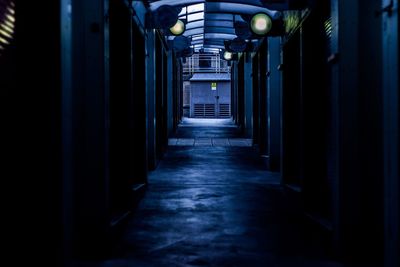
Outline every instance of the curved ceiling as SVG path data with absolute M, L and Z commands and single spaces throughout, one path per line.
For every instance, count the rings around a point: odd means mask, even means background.
M 157 1 L 150 0 L 145 1 L 152 12 L 164 5 L 174 6 L 182 9 L 178 17 L 186 20 L 186 30 L 184 35 L 191 38 L 191 44 L 195 51 L 202 49 L 213 50 L 216 52 L 224 48 L 224 41 L 233 39 L 237 37 L 234 26 L 235 21 L 243 21 L 242 15 L 250 15 L 258 13 L 267 13 L 271 18 L 276 18 L 280 16 L 280 12 L 266 8 L 266 0 L 227 0 L 223 1 L 207 0 L 161 0 Z M 270 2 L 284 2 L 287 0 L 275 0 Z M 169 39 L 175 38 L 170 36 Z

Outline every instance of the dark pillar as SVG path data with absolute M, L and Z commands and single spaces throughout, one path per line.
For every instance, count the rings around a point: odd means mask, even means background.
M 394 267 L 400 265 L 400 196 L 399 167 L 400 163 L 399 156 L 399 138 L 400 134 L 399 127 L 399 115 L 400 111 L 399 104 L 400 99 L 399 92 L 400 91 L 399 82 L 400 73 L 399 68 L 400 57 L 399 44 L 399 34 L 400 28 L 398 15 L 399 1 L 395 0 L 392 13 L 383 13 L 383 43 L 383 108 L 383 151 L 384 173 L 384 208 L 385 248 L 385 267 Z M 392 2 L 389 0 L 383 0 L 381 8 L 386 7 Z
M 332 16 L 331 61 L 332 79 L 330 99 L 331 111 L 331 118 L 328 172 L 333 179 L 332 183 L 334 191 L 334 237 L 336 245 L 342 256 L 349 259 L 365 261 L 381 261 L 383 244 L 382 237 L 382 225 L 383 186 L 381 177 L 383 176 L 381 151 L 382 121 L 381 117 L 382 111 L 380 92 L 381 84 L 381 52 L 381 45 L 378 41 L 381 37 L 380 18 L 375 16 L 375 12 L 379 7 L 376 1 L 353 2 L 342 0 L 332 0 L 331 11 Z M 356 254 L 355 247 L 361 252 Z
M 155 31 L 153 30 L 147 32 L 147 42 L 146 42 L 148 54 L 147 60 L 147 64 L 146 68 L 149 70 L 146 77 L 147 83 L 147 110 L 148 136 L 148 161 L 149 169 L 155 169 L 156 165 L 156 122 L 155 118 L 156 112 L 156 98 L 155 94 L 156 90 L 155 85 L 156 76 L 155 65 Z
M 269 130 L 269 137 L 268 144 L 269 149 L 270 171 L 280 171 L 281 143 L 281 71 L 278 70 L 278 67 L 281 63 L 281 45 L 280 38 L 276 37 L 277 38 L 269 38 L 268 45 L 269 54 L 268 61 L 268 90 L 269 94 L 267 97 L 268 101 L 269 115 L 269 126 L 267 123 Z
M 252 64 L 251 55 L 250 53 L 246 53 L 242 56 L 244 56 L 244 117 L 245 135 L 248 137 L 252 138 L 253 136 L 253 90 L 251 72 L 252 74 Z

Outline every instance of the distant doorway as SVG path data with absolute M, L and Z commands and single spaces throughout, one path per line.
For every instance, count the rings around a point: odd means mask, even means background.
M 231 118 L 231 82 L 229 73 L 196 73 L 190 80 L 190 118 Z

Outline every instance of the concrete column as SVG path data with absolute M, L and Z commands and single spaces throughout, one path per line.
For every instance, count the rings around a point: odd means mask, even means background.
M 147 32 L 147 36 L 146 45 L 148 56 L 146 59 L 146 67 L 147 71 L 146 75 L 147 83 L 147 110 L 148 132 L 147 136 L 148 140 L 148 164 L 150 169 L 154 169 L 156 166 L 156 136 L 155 131 L 156 127 L 155 112 L 155 78 L 155 43 L 155 34 L 154 30 L 152 30 Z
M 352 230 L 356 230 L 357 226 L 360 222 L 360 216 L 359 212 L 360 204 L 358 173 L 358 143 L 357 136 L 359 135 L 358 130 L 357 109 L 358 111 L 358 37 L 358 3 L 354 1 L 334 0 L 332 3 L 332 39 L 331 44 L 332 54 L 340 54 L 340 62 L 332 67 L 332 127 L 333 132 L 332 149 L 332 170 L 335 176 L 334 181 L 334 238 L 337 251 L 346 254 L 356 243 L 355 236 L 351 237 Z
M 251 73 L 252 75 L 252 63 L 251 54 L 249 53 L 245 53 L 244 56 L 244 111 L 244 117 L 245 135 L 248 137 L 252 137 L 253 127 L 253 87 Z
M 399 138 L 400 134 L 399 127 L 399 114 L 400 110 L 399 105 L 399 60 L 399 20 L 398 16 L 399 0 L 394 0 L 393 13 L 382 13 L 383 21 L 382 27 L 383 33 L 383 104 L 383 150 L 384 172 L 384 217 L 385 239 L 385 267 L 394 267 L 400 265 L 400 209 L 399 154 Z M 383 0 L 381 8 L 387 7 L 391 1 L 389 0 Z
M 167 110 L 167 138 L 172 133 L 174 128 L 173 121 L 174 121 L 173 114 L 173 85 L 174 85 L 173 81 L 174 77 L 173 68 L 173 64 L 175 64 L 171 50 L 167 51 L 167 78 Z
M 333 0 L 331 8 L 332 19 L 331 60 L 332 79 L 330 97 L 331 120 L 329 130 L 330 135 L 328 165 L 328 174 L 332 179 L 333 192 L 334 238 L 337 250 L 342 257 L 363 260 L 380 260 L 382 252 L 382 212 L 380 206 L 382 202 L 382 182 L 381 141 L 381 103 L 379 89 L 381 85 L 381 66 L 380 41 L 380 19 L 375 16 L 377 5 L 376 1 L 370 0 L 361 2 L 341 0 Z M 363 254 L 357 254 L 354 247 L 358 247 Z
M 280 171 L 281 139 L 281 73 L 278 69 L 278 67 L 281 63 L 280 53 L 281 49 L 280 37 L 268 38 L 268 66 L 267 70 L 269 74 L 267 82 L 268 92 L 267 98 L 269 111 L 269 117 L 266 122 L 270 132 L 269 136 L 268 145 L 269 150 L 270 166 L 271 171 Z
M 67 51 L 64 55 L 64 64 L 63 76 L 72 78 L 72 83 L 63 87 L 63 94 L 65 98 L 63 104 L 63 116 L 66 120 L 64 124 L 63 135 L 67 145 L 71 143 L 71 147 L 66 150 L 63 169 L 65 170 L 64 181 L 72 180 L 73 185 L 72 192 L 64 192 L 74 196 L 73 217 L 75 227 L 74 246 L 79 252 L 90 253 L 98 253 L 97 248 L 105 244 L 105 238 L 109 224 L 108 203 L 108 154 L 107 139 L 108 133 L 107 124 L 108 88 L 105 77 L 105 65 L 106 59 L 104 33 L 105 26 L 104 22 L 105 14 L 104 2 L 95 0 L 85 1 L 72 0 L 70 7 L 66 6 L 70 11 L 71 20 L 70 29 L 66 28 L 66 38 L 72 37 L 71 44 L 65 39 L 63 45 Z M 66 26 L 70 23 L 66 21 Z
M 233 118 L 236 124 L 239 124 L 239 117 L 240 117 L 238 113 L 238 64 L 237 62 L 233 62 L 232 65 L 233 65 L 232 70 L 233 70 L 231 75 L 232 87 L 232 110 Z
M 74 171 L 74 153 L 73 144 L 74 140 L 73 135 L 73 108 L 74 104 L 72 86 L 72 5 L 71 0 L 61 0 L 61 59 L 62 63 L 61 68 L 62 82 L 62 115 L 63 119 L 62 128 L 62 147 L 63 153 L 62 161 L 63 175 L 62 179 L 63 181 L 62 210 L 63 208 L 62 221 L 64 226 L 63 233 L 64 245 L 63 258 L 67 262 L 72 258 L 73 234 L 73 203 Z

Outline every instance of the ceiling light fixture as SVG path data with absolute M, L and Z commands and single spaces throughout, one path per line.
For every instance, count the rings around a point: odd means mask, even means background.
M 232 60 L 233 56 L 233 54 L 231 52 L 227 51 L 225 51 L 223 55 L 224 59 L 228 61 L 231 60 Z
M 255 14 L 252 18 L 250 24 L 252 32 L 258 35 L 266 35 L 272 28 L 272 20 L 267 14 L 261 13 L 257 13 L 259 14 Z
M 185 25 L 183 21 L 179 19 L 178 19 L 175 24 L 175 25 L 170 28 L 169 29 L 171 33 L 172 34 L 176 36 L 182 35 L 184 33 L 185 29 Z

